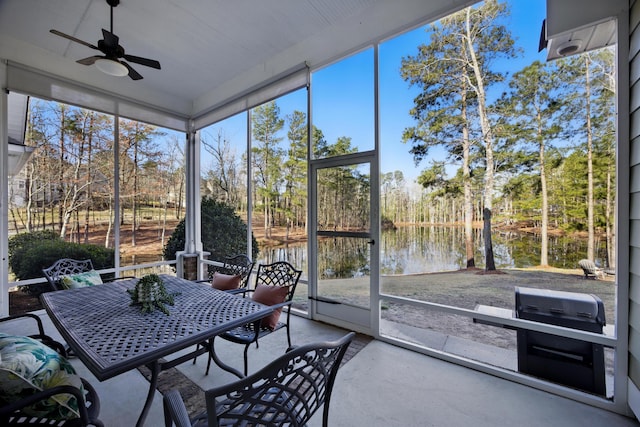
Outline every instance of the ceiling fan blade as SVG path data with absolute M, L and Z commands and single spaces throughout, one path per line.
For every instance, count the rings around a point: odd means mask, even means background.
M 105 43 L 108 47 L 113 48 L 117 48 L 119 45 L 119 37 L 116 35 L 105 29 L 102 29 L 103 37 Z
M 146 58 L 131 55 L 125 54 L 123 57 L 125 60 L 142 65 L 149 67 L 151 67 L 157 69 L 161 69 L 160 63 L 158 61 Z
M 94 45 L 66 34 L 54 29 L 49 30 L 51 33 L 67 39 L 86 46 L 93 49 L 97 50 L 101 50 L 96 46 Z
M 133 80 L 139 80 L 143 79 L 142 75 L 141 75 L 130 66 L 130 65 L 123 61 L 117 61 L 119 62 L 125 66 L 129 71 L 129 77 Z
M 104 56 L 92 56 L 82 59 L 76 61 L 76 62 L 83 65 L 92 65 L 99 59 L 107 58 Z

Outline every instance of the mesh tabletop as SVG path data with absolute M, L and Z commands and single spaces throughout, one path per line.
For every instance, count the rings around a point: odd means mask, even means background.
M 161 275 L 168 293 L 177 293 L 174 306 L 166 305 L 171 314 L 167 315 L 158 310 L 148 313 L 142 313 L 139 306 L 130 306 L 131 299 L 127 290 L 134 287 L 138 279 L 125 280 L 97 286 L 46 293 L 41 296 L 43 304 L 52 320 L 69 345 L 99 380 L 104 380 L 151 362 L 205 340 L 234 327 L 263 317 L 272 311 L 270 307 L 255 303 L 250 299 L 219 291 L 209 286 L 166 275 Z

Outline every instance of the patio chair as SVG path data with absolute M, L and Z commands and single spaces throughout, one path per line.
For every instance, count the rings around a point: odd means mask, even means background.
M 0 425 L 5 426 L 40 425 L 49 425 L 74 427 L 85 426 L 103 427 L 103 423 L 98 418 L 100 410 L 100 401 L 95 389 L 83 378 L 79 377 L 66 359 L 66 351 L 63 345 L 44 333 L 44 328 L 39 317 L 30 313 L 2 318 L 0 322 L 9 322 L 28 317 L 36 321 L 38 333 L 27 336 L 0 334 L 0 416 Z M 70 402 L 80 402 L 75 408 Z
M 239 254 L 225 257 L 223 266 L 217 266 L 209 265 L 208 273 L 209 279 L 197 280 L 196 283 L 210 283 L 215 288 L 232 293 L 242 293 L 246 291 L 251 273 L 255 264 L 247 255 Z M 198 356 L 193 358 L 193 364 L 195 364 Z M 204 344 L 198 344 L 197 346 L 198 350 Z
M 240 292 L 247 288 L 252 271 L 255 264 L 246 254 L 237 254 L 225 257 L 223 266 L 216 266 L 210 265 L 208 271 L 208 279 L 197 281 L 200 282 L 209 282 L 214 283 L 216 273 L 231 276 L 240 276 L 240 282 L 237 288 L 229 290 L 231 292 Z
M 42 270 L 45 277 L 53 290 L 60 290 L 67 289 L 71 287 L 80 287 L 88 285 L 94 285 L 132 277 L 127 277 L 103 279 L 94 269 L 91 259 L 82 260 L 78 260 L 67 258 L 63 258 L 58 260 L 51 266 Z
M 331 395 L 337 373 L 344 355 L 355 334 L 351 332 L 336 341 L 309 344 L 292 349 L 255 373 L 238 381 L 205 391 L 206 412 L 198 415 L 191 420 L 178 390 L 174 389 L 166 393 L 163 399 L 165 426 L 170 427 L 174 422 L 177 427 L 197 426 L 244 425 L 287 425 L 300 426 L 305 425 L 319 408 L 323 406 L 323 426 L 328 426 L 328 417 Z
M 251 294 L 252 299 L 257 302 L 274 307 L 274 312 L 269 316 L 252 323 L 240 326 L 219 335 L 219 337 L 231 342 L 244 345 L 244 376 L 248 374 L 248 350 L 250 345 L 255 342 L 258 347 L 258 340 L 280 329 L 286 329 L 287 335 L 288 349 L 292 346 L 289 324 L 290 320 L 290 309 L 297 284 L 301 275 L 302 271 L 296 269 L 289 263 L 284 260 L 270 264 L 260 264 L 257 271 L 254 289 L 244 290 L 243 295 Z M 215 353 L 214 344 L 215 337 L 210 341 L 211 355 L 208 360 L 206 374 L 208 374 L 212 358 L 221 368 L 239 377 L 243 376 L 238 371 L 222 362 Z M 286 317 L 282 320 L 281 311 L 286 308 Z
M 43 390 L 34 394 L 14 402 L 9 403 L 0 407 L 0 424 L 8 427 L 12 426 L 35 425 L 52 425 L 61 427 L 65 426 L 72 427 L 90 426 L 103 427 L 104 425 L 98 418 L 100 410 L 100 402 L 97 393 L 91 384 L 82 377 L 82 382 L 84 393 L 79 389 L 75 387 L 67 385 L 59 386 Z M 61 394 L 71 394 L 80 402 L 84 402 L 84 405 L 79 405 L 79 409 L 80 417 L 67 420 L 60 420 L 43 417 L 33 416 L 28 413 L 22 412 L 25 408 Z
M 19 321 L 22 319 L 32 319 L 37 327 L 38 333 L 28 335 L 28 337 L 35 339 L 58 352 L 61 356 L 68 357 L 67 350 L 63 344 L 55 340 L 45 333 L 43 323 L 39 316 L 31 313 L 25 313 L 23 314 L 14 315 L 6 317 L 0 319 L 0 323 Z
M 596 267 L 594 262 L 587 259 L 581 259 L 578 263 L 584 274 L 584 279 L 591 277 L 595 279 L 600 279 L 604 278 L 605 274 L 603 269 Z

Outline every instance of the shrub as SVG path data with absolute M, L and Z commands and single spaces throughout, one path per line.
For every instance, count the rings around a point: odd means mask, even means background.
M 115 254 L 115 250 L 95 245 L 90 245 L 66 242 L 59 238 L 50 240 L 39 240 L 31 241 L 30 245 L 25 245 L 20 252 L 19 258 L 13 260 L 15 265 L 12 270 L 18 280 L 23 280 L 42 277 L 42 269 L 50 266 L 59 259 L 64 258 L 71 258 L 80 260 L 91 259 L 96 270 L 113 267 Z M 50 288 L 48 284 L 23 286 L 22 290 L 27 293 L 37 295 Z
M 201 228 L 203 249 L 211 253 L 209 259 L 221 261 L 227 256 L 247 252 L 247 224 L 235 212 L 233 207 L 209 197 L 203 197 L 201 204 Z M 185 249 L 185 224 L 183 218 L 177 226 L 163 249 L 163 255 L 166 260 L 174 260 L 177 252 Z M 252 259 L 256 258 L 259 252 L 258 243 L 252 234 Z
M 62 241 L 58 233 L 51 230 L 44 230 L 42 231 L 37 231 L 17 234 L 9 238 L 8 245 L 9 266 L 13 273 L 19 278 L 26 279 L 18 276 L 19 265 L 23 258 L 24 252 L 32 247 L 45 241 Z M 40 277 L 41 275 L 35 276 L 36 277 Z
M 42 269 L 50 266 L 59 259 L 64 258 L 71 258 L 80 260 L 91 259 L 95 269 L 100 269 L 113 267 L 115 250 L 95 245 L 88 245 L 61 241 L 45 241 L 35 244 L 24 252 L 23 258 L 20 263 L 18 272 L 14 272 L 19 279 L 25 279 L 42 277 Z

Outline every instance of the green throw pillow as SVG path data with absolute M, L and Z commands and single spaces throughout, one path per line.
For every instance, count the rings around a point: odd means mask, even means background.
M 100 276 L 95 270 L 91 270 L 86 272 L 65 276 L 61 280 L 62 285 L 64 289 L 73 289 L 103 284 Z
M 17 336 L 0 333 L 0 405 L 16 401 L 40 391 L 50 388 L 63 385 L 70 385 L 84 391 L 81 379 L 67 360 L 52 349 L 34 339 L 22 336 Z M 59 394 L 22 409 L 23 413 L 30 416 L 61 420 L 79 418 L 78 401 L 72 394 Z

